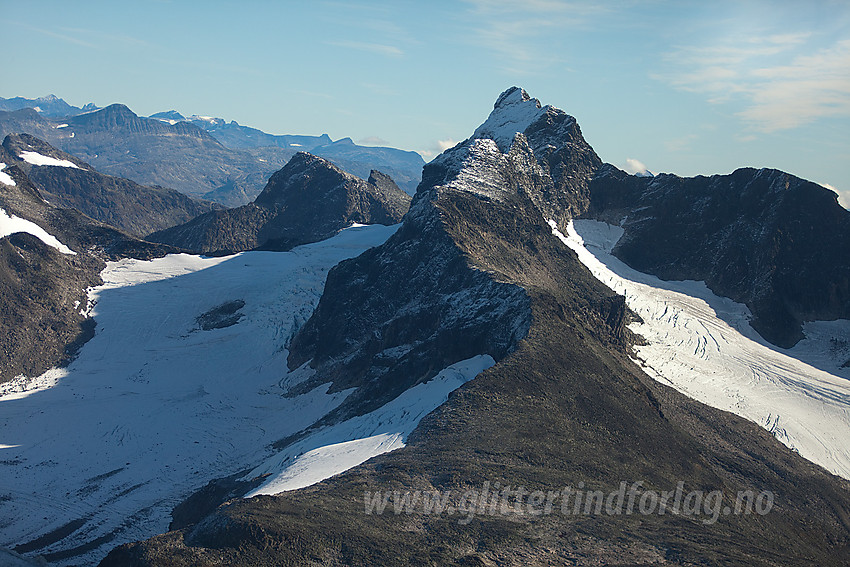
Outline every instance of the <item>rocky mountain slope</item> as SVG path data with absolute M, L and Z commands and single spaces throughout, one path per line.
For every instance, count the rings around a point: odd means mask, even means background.
M 101 174 L 90 165 L 53 147 L 40 139 L 24 134 L 11 134 L 4 139 L 3 146 L 11 156 L 16 158 L 13 163 L 22 169 L 39 190 L 40 194 L 54 206 L 75 209 L 95 219 L 115 227 L 125 232 L 139 237 L 183 223 L 209 211 L 221 208 L 214 203 L 198 200 L 172 189 L 142 186 L 130 180 Z
M 386 175 L 374 170 L 366 181 L 346 173 L 328 161 L 301 151 L 293 157 L 286 166 L 272 176 L 261 194 L 251 203 L 238 208 L 204 214 L 182 225 L 149 235 L 149 240 L 204 254 L 222 254 L 256 249 L 273 250 L 288 250 L 295 246 L 325 239 L 353 223 L 391 225 L 399 222 L 409 206 L 410 198 Z
M 288 365 L 308 373 L 303 388 L 331 382 L 329 393 L 350 392 L 342 404 L 319 422 L 277 443 L 282 450 L 340 420 L 363 416 L 408 388 L 435 378 L 441 369 L 476 354 L 491 356 L 496 364 L 457 390 L 408 437 L 405 446 L 304 490 L 229 501 L 208 515 L 209 502 L 167 534 L 115 549 L 100 565 L 413 565 L 591 565 L 608 564 L 843 565 L 850 561 L 850 483 L 801 458 L 756 424 L 694 401 L 648 377 L 629 355 L 635 338 L 627 326 L 634 318 L 622 298 L 599 282 L 552 230 L 568 233 L 572 218 L 586 211 L 593 199 L 593 179 L 603 164 L 582 137 L 575 119 L 514 87 L 501 95 L 487 121 L 468 139 L 429 164 L 403 226 L 386 243 L 332 269 L 316 311 L 291 341 Z M 714 521 L 706 518 L 709 508 L 682 513 L 592 513 L 592 507 L 545 505 L 563 491 L 611 493 L 637 482 L 643 491 L 716 491 L 726 505 L 743 491 L 772 494 L 777 510 L 763 514 L 735 514 L 718 505 Z M 445 495 L 446 508 L 439 514 L 420 501 L 395 514 L 393 501 L 384 513 L 364 511 L 373 495 L 432 494 Z M 222 490 L 222 499 L 240 494 Z
M 633 177 L 609 165 L 599 171 L 591 185 L 591 205 L 588 216 L 620 223 L 625 232 L 613 253 L 637 270 L 669 280 L 702 280 L 716 293 L 747 305 L 753 313 L 752 326 L 768 341 L 782 347 L 791 347 L 803 337 L 802 322 L 819 320 L 850 319 L 850 212 L 840 206 L 835 193 L 821 186 L 777 170 L 742 168 L 728 175 L 688 178 L 671 175 Z
M 105 266 L 105 261 L 126 257 L 149 258 L 163 255 L 174 250 L 167 246 L 143 242 L 71 209 L 58 208 L 46 202 L 20 166 L 14 165 L 20 159 L 5 146 L 0 146 L 0 163 L 4 164 L 0 181 L 0 328 L 0 383 L 20 375 L 37 376 L 52 366 L 67 363 L 94 332 L 94 321 L 87 316 L 88 302 L 86 289 L 100 283 L 100 272 Z

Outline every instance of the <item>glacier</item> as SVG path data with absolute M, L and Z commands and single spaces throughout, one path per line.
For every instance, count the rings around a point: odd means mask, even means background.
M 824 355 L 824 337 L 847 336 L 850 326 L 847 321 L 816 322 L 805 325 L 807 337 L 792 349 L 781 349 L 766 342 L 749 326 L 750 312 L 746 306 L 713 294 L 702 281 L 665 281 L 631 268 L 610 253 L 623 233 L 622 227 L 583 218 L 569 223 L 566 236 L 559 232 L 554 222 L 549 223 L 554 234 L 573 251 L 597 279 L 625 298 L 627 305 L 644 321 L 628 326 L 648 343 L 634 347 L 635 360 L 650 376 L 701 402 L 751 420 L 771 432 L 777 439 L 809 460 L 842 477 L 850 479 L 850 371 Z
M 167 530 L 173 506 L 209 481 L 252 468 L 277 454 L 270 445 L 307 427 L 339 405 L 349 392 L 327 393 L 327 384 L 295 397 L 287 395 L 287 384 L 298 380 L 304 369 L 287 372 L 287 341 L 310 316 L 322 292 L 328 270 L 341 261 L 383 243 L 398 227 L 373 226 L 347 228 L 331 239 L 285 252 L 251 252 L 216 258 L 177 254 L 149 261 L 127 259 L 110 263 L 102 273 L 103 285 L 90 290 L 87 312 L 97 322 L 96 333 L 67 368 L 53 369 L 36 379 L 21 377 L 0 387 L 0 547 L 12 547 L 48 535 L 34 551 L 61 565 L 95 563 L 116 545 L 149 537 Z M 237 323 L 205 331 L 197 318 L 229 302 L 244 302 Z

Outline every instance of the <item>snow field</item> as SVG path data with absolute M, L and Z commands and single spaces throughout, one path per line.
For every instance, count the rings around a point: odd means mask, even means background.
M 309 318 L 322 292 L 328 270 L 342 260 L 384 242 L 398 227 L 375 226 L 346 229 L 331 239 L 287 252 L 250 252 L 222 258 L 176 255 L 150 261 L 126 260 L 110 263 L 102 274 L 105 284 L 90 291 L 90 311 L 97 323 L 96 333 L 68 368 L 54 369 L 35 379 L 20 378 L 0 395 L 0 548 L 28 542 L 78 519 L 85 522 L 72 534 L 33 553 L 41 554 L 71 549 L 103 537 L 100 547 L 57 564 L 94 564 L 116 545 L 149 537 L 167 530 L 172 507 L 209 481 L 258 465 L 275 454 L 269 445 L 307 427 L 339 405 L 349 392 L 326 394 L 327 384 L 294 399 L 283 396 L 289 384 L 306 378 L 307 370 L 286 371 L 286 341 Z M 196 318 L 228 301 L 245 301 L 236 325 L 206 331 L 200 330 Z

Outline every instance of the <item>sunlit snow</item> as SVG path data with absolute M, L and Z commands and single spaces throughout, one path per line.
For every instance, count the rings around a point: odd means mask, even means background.
M 286 361 L 288 340 L 311 314 L 321 294 L 329 268 L 385 241 L 397 228 L 377 225 L 343 230 L 334 238 L 285 252 L 252 252 L 217 258 L 176 255 L 150 261 L 126 260 L 110 263 L 102 274 L 105 284 L 91 291 L 88 313 L 96 318 L 96 334 L 67 369 L 55 369 L 34 380 L 20 379 L 0 389 L 0 462 L 0 549 L 33 540 L 75 520 L 84 520 L 79 528 L 63 540 L 36 551 L 41 554 L 70 549 L 104 537 L 100 546 L 58 564 L 94 564 L 117 544 L 146 538 L 167 530 L 173 505 L 210 481 L 255 466 L 276 454 L 269 445 L 305 428 L 339 405 L 349 392 L 327 394 L 327 385 L 293 398 L 285 396 L 286 386 L 311 376 L 305 368 L 288 373 Z M 234 325 L 202 331 L 197 318 L 224 303 L 245 301 Z
M 488 355 L 480 355 L 450 366 L 426 383 L 415 386 L 381 408 L 362 416 L 356 417 L 321 430 L 292 445 L 247 475 L 249 479 L 266 473 L 271 475 L 265 483 L 247 495 L 273 494 L 305 487 L 340 473 L 373 457 L 404 446 L 404 441 L 423 417 L 445 402 L 451 392 L 484 370 L 494 365 L 495 361 Z
M 62 243 L 55 237 L 38 225 L 28 220 L 12 215 L 8 215 L 4 209 L 0 208 L 0 238 L 16 233 L 22 232 L 30 234 L 40 239 L 41 241 L 65 254 L 76 255 L 76 252 L 72 250 Z
M 33 151 L 25 151 L 20 153 L 20 156 L 23 160 L 33 165 L 42 166 L 54 166 L 81 169 L 69 160 L 62 160 L 43 155 Z
M 633 270 L 610 253 L 624 231 L 619 227 L 589 220 L 577 220 L 569 225 L 567 237 L 560 233 L 552 222 L 553 233 L 578 254 L 579 258 L 601 282 L 625 297 L 627 305 L 642 318 L 643 323 L 633 323 L 630 328 L 645 338 L 648 344 L 634 347 L 637 360 L 651 376 L 702 402 L 752 420 L 770 431 L 782 442 L 808 459 L 845 478 L 850 477 L 850 371 L 826 355 L 830 337 L 847 337 L 850 327 L 847 321 L 809 323 L 803 328 L 809 337 L 788 351 L 767 344 L 749 325 L 750 313 L 747 307 L 713 294 L 701 281 L 667 281 Z
M 507 152 L 510 148 L 517 133 L 523 132 L 550 109 L 549 105 L 542 107 L 537 99 L 531 98 L 525 101 L 523 95 L 528 96 L 522 89 L 516 89 L 504 98 L 490 114 L 485 122 L 478 127 L 473 134 L 472 138 L 489 138 L 495 141 L 503 153 Z
M 7 166 L 5 163 L 0 162 L 0 183 L 4 183 L 4 184 L 12 186 L 17 186 L 13 178 L 7 173 L 3 171 Z

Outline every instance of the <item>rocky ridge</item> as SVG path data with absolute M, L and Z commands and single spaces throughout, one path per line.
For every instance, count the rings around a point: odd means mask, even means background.
M 328 161 L 300 151 L 286 166 L 271 176 L 267 185 L 254 202 L 237 208 L 206 213 L 182 225 L 148 235 L 148 239 L 199 253 L 210 254 L 223 254 L 256 249 L 273 250 L 287 250 L 298 245 L 322 240 L 355 223 L 392 225 L 399 222 L 407 210 L 411 198 L 398 188 L 388 176 L 376 171 L 365 181 L 343 171 Z
M 786 349 L 802 338 L 802 325 L 805 321 L 850 319 L 850 212 L 839 205 L 835 192 L 778 170 L 743 168 L 730 174 L 687 178 L 666 174 L 649 177 L 631 176 L 608 164 L 599 170 L 591 184 L 591 201 L 586 216 L 622 225 L 625 232 L 613 253 L 633 268 L 669 280 L 701 280 L 714 292 L 747 305 L 753 314 L 751 326 L 770 342 Z
M 192 198 L 175 190 L 161 187 L 146 187 L 129 180 L 99 173 L 89 164 L 55 148 L 46 142 L 27 134 L 10 134 L 3 140 L 3 147 L 13 156 L 17 158 L 13 163 L 21 168 L 38 188 L 41 195 L 55 206 L 75 209 L 95 219 L 138 237 L 188 221 L 201 214 L 221 208 L 218 204 Z M 21 157 L 26 151 L 71 165 L 63 166 L 30 164 Z

